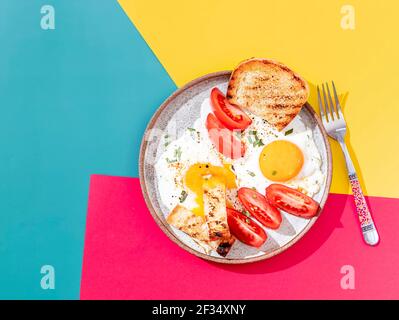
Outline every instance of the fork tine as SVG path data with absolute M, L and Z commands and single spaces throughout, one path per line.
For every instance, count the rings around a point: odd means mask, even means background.
M 318 101 L 320 113 L 322 120 L 324 120 L 325 114 L 325 113 L 321 97 L 320 92 L 319 86 L 317 86 Z
M 329 115 L 330 111 L 329 110 L 329 106 L 327 100 L 326 92 L 325 91 L 324 84 L 322 84 L 322 88 L 324 101 L 325 111 L 327 123 L 329 120 Z
M 326 85 L 328 96 L 329 104 L 332 120 L 334 120 L 335 116 L 334 117 L 335 109 L 334 104 L 332 100 L 328 83 L 326 81 Z
M 338 118 L 340 118 L 340 113 L 342 113 L 342 112 L 339 100 L 337 94 L 337 92 L 335 86 L 334 81 L 332 81 L 333 91 L 335 99 L 337 112 Z

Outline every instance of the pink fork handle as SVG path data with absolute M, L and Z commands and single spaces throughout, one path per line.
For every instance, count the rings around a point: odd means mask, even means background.
M 356 174 L 350 174 L 349 177 L 350 182 L 353 194 L 356 207 L 356 209 L 360 222 L 362 230 L 363 231 L 368 231 L 363 229 L 364 228 L 368 228 L 369 225 L 373 223 L 372 218 L 365 199 L 362 191 L 360 185 L 358 178 Z
M 356 209 L 365 241 L 370 245 L 374 245 L 378 243 L 379 239 L 373 220 L 361 188 L 357 175 L 354 173 L 349 175 L 349 178 L 354 198 Z

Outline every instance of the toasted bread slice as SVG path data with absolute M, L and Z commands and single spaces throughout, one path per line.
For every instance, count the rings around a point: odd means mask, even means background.
M 206 221 L 209 228 L 209 236 L 211 240 L 224 239 L 228 239 L 231 237 L 229 229 L 227 220 L 226 203 L 226 191 L 224 183 L 215 179 L 211 179 L 204 182 L 203 185 L 204 195 L 203 193 L 204 207 L 204 212 Z
M 204 217 L 196 215 L 190 210 L 181 205 L 177 205 L 168 216 L 166 220 L 169 224 L 182 231 L 191 237 L 202 247 L 208 255 L 211 250 L 215 250 L 218 254 L 222 256 L 226 256 L 235 241 L 235 238 L 231 236 L 230 238 L 224 239 L 220 239 L 215 241 L 211 241 L 209 235 L 209 229 Z
M 224 239 L 220 241 L 219 240 L 215 249 L 218 254 L 224 257 L 228 254 L 230 250 L 236 239 L 232 235 L 228 238 Z
M 252 58 L 241 63 L 232 73 L 230 79 L 226 96 L 230 103 L 236 104 L 256 115 L 260 116 L 280 131 L 287 126 L 300 111 L 302 107 L 307 101 L 309 94 L 309 88 L 307 82 L 300 76 L 286 66 L 274 60 Z
M 187 234 L 194 239 L 200 241 L 207 243 L 209 242 L 209 230 L 204 217 L 196 215 L 190 210 L 181 205 L 177 205 L 168 216 L 166 220 L 171 225 Z

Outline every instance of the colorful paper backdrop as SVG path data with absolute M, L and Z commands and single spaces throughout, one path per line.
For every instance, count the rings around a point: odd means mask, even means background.
M 125 210 L 117 205 L 108 209 L 96 198 L 88 202 L 90 176 L 94 174 L 137 178 L 137 160 L 140 141 L 147 122 L 162 101 L 179 86 L 204 73 L 233 68 L 239 61 L 252 56 L 272 57 L 285 63 L 307 78 L 312 88 L 310 102 L 316 107 L 315 84 L 333 79 L 340 92 L 349 129 L 350 149 L 365 192 L 372 197 L 373 209 L 377 225 L 381 223 L 381 245 L 354 262 L 361 273 L 368 256 L 379 259 L 383 273 L 372 272 L 367 286 L 356 297 L 395 295 L 395 287 L 383 285 L 396 275 L 393 267 L 399 256 L 394 254 L 393 237 L 398 226 L 397 218 L 399 190 L 396 186 L 399 143 L 396 123 L 399 113 L 396 103 L 399 45 L 396 40 L 398 2 L 393 0 L 377 1 L 269 1 L 184 1 L 103 0 L 41 1 L 5 0 L 0 2 L 0 144 L 1 148 L 0 219 L 0 298 L 102 298 L 108 290 L 118 297 L 149 298 L 147 280 L 158 275 L 152 289 L 171 290 L 169 297 L 176 297 L 161 270 L 145 273 L 140 281 L 132 281 L 135 271 L 145 268 L 145 263 L 135 264 L 131 257 L 150 263 L 152 251 L 142 250 L 143 256 L 132 254 L 153 240 L 167 241 L 153 224 L 137 192 L 138 210 Z M 290 264 L 290 271 L 277 267 L 265 276 L 282 289 L 280 278 L 293 277 L 320 265 L 319 254 L 325 259 L 335 259 L 324 251 L 353 235 L 352 241 L 361 242 L 352 212 L 345 202 L 336 208 L 350 222 L 343 225 L 346 236 L 340 237 L 335 229 L 309 254 L 306 244 L 286 257 L 297 262 Z M 343 158 L 337 144 L 331 140 L 334 162 L 332 194 L 350 194 Z M 113 193 L 125 194 L 123 179 L 115 184 L 113 178 L 106 183 L 93 183 L 90 192 L 114 203 Z M 326 277 L 339 280 L 339 268 L 343 263 L 351 264 L 353 253 L 371 248 L 352 246 L 342 246 L 333 270 L 326 270 Z M 44 291 L 40 285 L 40 267 L 48 264 L 54 266 L 56 274 L 56 289 Z M 42 30 L 40 8 L 47 3 L 55 8 L 55 30 Z M 342 7 L 349 4 L 355 9 L 355 30 L 345 30 L 341 27 Z M 122 219 L 139 219 L 131 230 L 121 230 L 104 220 L 104 212 Z M 320 280 L 313 283 L 298 282 L 295 291 L 307 287 L 307 297 L 316 297 L 324 283 Z M 188 255 L 181 270 L 201 270 L 203 262 Z M 182 253 L 180 248 L 168 245 L 156 247 L 170 259 Z M 248 282 L 257 269 L 266 265 L 241 270 Z M 152 236 L 135 231 L 142 225 L 153 231 Z M 273 298 L 273 290 L 260 292 L 258 298 Z M 128 261 L 131 272 L 126 272 L 117 264 Z M 307 266 L 292 255 L 306 255 Z M 131 239 L 131 243 L 127 243 L 117 250 L 114 244 Z M 338 297 L 333 289 L 323 297 Z M 184 297 L 204 297 L 194 292 Z M 130 232 L 136 235 L 133 239 L 123 237 Z M 85 250 L 83 277 L 81 282 L 83 254 Z M 279 298 L 292 296 L 286 291 Z M 101 285 L 106 273 L 110 278 Z M 331 199 L 351 199 L 336 196 Z

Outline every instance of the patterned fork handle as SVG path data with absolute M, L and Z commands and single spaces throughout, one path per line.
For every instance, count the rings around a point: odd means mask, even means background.
M 363 235 L 364 240 L 367 244 L 372 246 L 376 245 L 379 241 L 379 236 L 367 204 L 364 196 L 352 161 L 343 138 L 342 139 L 338 139 L 344 154 L 346 162 L 349 175 L 349 179 L 353 194 L 357 213 L 359 219 L 360 225 Z

